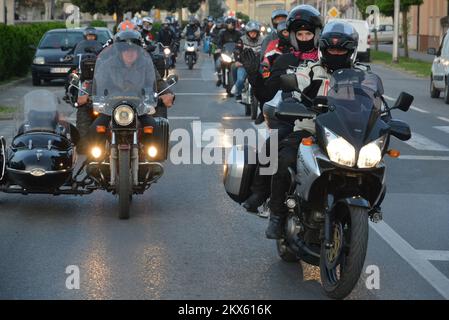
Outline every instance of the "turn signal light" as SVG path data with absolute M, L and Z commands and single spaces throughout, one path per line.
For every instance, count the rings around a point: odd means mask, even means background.
M 400 155 L 400 151 L 393 149 L 391 151 L 390 149 L 387 153 L 390 157 L 394 158 L 398 158 Z
M 153 127 L 151 126 L 148 126 L 144 127 L 144 133 L 147 134 L 152 134 L 153 132 Z
M 96 118 L 99 114 L 99 112 L 95 111 L 93 111 L 93 114 Z
M 309 138 L 303 138 L 301 143 L 306 146 L 312 146 L 314 144 L 313 139 L 312 137 L 307 137 Z
M 96 126 L 96 132 L 99 133 L 106 133 L 106 126 Z

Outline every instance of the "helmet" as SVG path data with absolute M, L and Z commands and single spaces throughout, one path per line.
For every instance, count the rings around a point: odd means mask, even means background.
M 319 41 L 319 51 L 321 64 L 328 69 L 333 71 L 339 69 L 351 67 L 355 61 L 357 54 L 357 49 L 359 37 L 357 32 L 351 24 L 344 22 L 334 21 L 327 24 L 324 28 Z M 340 55 L 332 54 L 328 52 L 328 49 L 338 49 L 347 51 L 347 53 Z
M 214 18 L 211 16 L 210 15 L 207 19 L 208 22 L 214 22 Z
M 164 24 L 166 24 L 170 25 L 172 22 L 170 17 L 166 17 L 164 21 Z
M 277 26 L 277 24 L 274 20 L 279 17 L 283 17 L 287 18 L 288 14 L 288 11 L 283 9 L 278 9 L 273 11 L 272 12 L 271 17 L 271 21 L 274 28 L 278 27 Z
M 246 24 L 245 29 L 247 36 L 249 32 L 257 32 L 257 38 L 260 34 L 261 27 L 259 23 L 255 21 L 250 21 Z
M 229 25 L 231 25 L 235 28 L 237 21 L 234 17 L 230 16 L 231 17 L 227 17 L 225 20 L 226 29 L 227 28 L 228 28 Z
M 224 19 L 225 18 L 218 18 L 216 22 L 216 27 L 221 29 L 222 27 L 223 29 Z
M 309 5 L 299 5 L 292 9 L 289 14 L 287 18 L 286 24 L 287 28 L 290 33 L 290 41 L 294 48 L 301 51 L 305 52 L 310 51 L 318 46 L 319 39 L 319 35 L 323 27 L 323 23 L 322 18 L 320 12 L 313 7 Z M 297 41 L 296 36 L 296 32 L 300 30 L 306 30 L 314 33 L 314 39 L 310 41 L 305 42 L 301 42 Z
M 116 34 L 114 42 L 116 43 L 123 42 L 130 44 L 133 44 L 138 46 L 143 47 L 143 40 L 141 35 L 139 32 L 132 30 L 128 31 L 122 31 Z
M 122 22 L 121 22 L 118 27 L 118 32 L 123 31 L 136 30 L 136 27 L 131 21 L 127 20 Z
M 145 17 L 142 19 L 143 29 L 149 31 L 152 29 L 153 22 L 153 19 L 150 17 Z M 149 24 L 149 26 L 147 25 L 145 24 Z
M 96 30 L 94 27 L 87 27 L 84 31 L 84 33 L 83 34 L 85 39 L 87 39 L 87 36 L 90 35 L 94 35 L 96 40 L 98 37 Z
M 192 15 L 189 19 L 189 25 L 195 25 L 196 24 L 196 20 Z
M 280 23 L 279 23 L 276 30 L 277 32 L 278 37 L 282 43 L 283 44 L 289 44 L 290 42 L 290 40 L 289 36 L 285 36 L 284 37 L 283 32 L 287 30 L 287 26 L 285 21 Z

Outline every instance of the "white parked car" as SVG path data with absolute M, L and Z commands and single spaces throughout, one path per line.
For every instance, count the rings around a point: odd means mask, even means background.
M 394 33 L 394 27 L 395 26 L 387 24 L 389 25 L 379 25 L 378 29 L 377 30 L 377 34 L 378 42 L 381 43 L 393 43 Z M 372 41 L 374 41 L 375 37 L 374 30 L 373 28 L 370 33 Z
M 359 61 L 364 62 L 370 62 L 371 60 L 370 52 L 371 38 L 368 22 L 364 20 L 346 19 L 329 19 L 328 22 L 335 20 L 343 21 L 352 25 L 355 29 L 359 35 L 359 41 L 357 50 L 358 54 L 357 56 Z
M 439 98 L 442 91 L 444 92 L 444 100 L 446 104 L 449 104 L 449 38 L 446 33 L 443 38 L 442 42 L 438 51 L 434 48 L 429 48 L 427 53 L 435 55 L 435 58 L 432 65 L 430 87 L 430 94 L 431 98 Z

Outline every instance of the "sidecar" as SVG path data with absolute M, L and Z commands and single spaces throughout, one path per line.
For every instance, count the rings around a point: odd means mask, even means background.
M 23 108 L 16 117 L 16 134 L 8 148 L 5 141 L 1 138 L 1 148 L 0 163 L 1 167 L 0 190 L 9 193 L 43 193 L 56 194 L 60 193 L 60 188 L 66 184 L 70 185 L 75 158 L 74 145 L 73 139 L 77 136 L 75 128 L 68 123 L 62 120 L 57 108 L 58 100 L 54 94 L 46 90 L 36 90 L 27 94 L 24 98 Z

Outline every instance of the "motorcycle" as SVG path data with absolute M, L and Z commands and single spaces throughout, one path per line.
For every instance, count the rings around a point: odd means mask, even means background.
M 170 68 L 174 67 L 173 66 L 173 55 L 172 51 L 169 46 L 165 46 L 161 43 L 157 43 L 160 49 L 159 51 L 161 55 L 162 53 L 164 57 L 165 70 L 164 68 L 164 78 L 168 77 Z
M 184 46 L 185 56 L 185 61 L 188 66 L 189 70 L 193 70 L 193 65 L 196 64 L 198 58 L 197 53 L 198 48 L 198 44 L 194 36 L 188 36 L 185 42 L 185 48 Z
M 86 169 L 88 176 L 95 181 L 90 188 L 101 189 L 118 195 L 119 205 L 119 219 L 129 219 L 131 199 L 134 194 L 143 194 L 150 186 L 161 178 L 164 172 L 164 166 L 159 162 L 166 161 L 168 154 L 169 128 L 168 120 L 162 117 L 155 117 L 156 127 L 142 125 L 138 117 L 149 114 L 154 114 L 158 96 L 177 82 L 177 76 L 173 75 L 166 80 L 170 85 L 160 93 L 156 94 L 147 90 L 152 90 L 155 80 L 153 72 L 141 78 L 140 74 L 128 74 L 128 81 L 134 85 L 123 87 L 116 85 L 124 75 L 121 74 L 112 74 L 106 79 L 101 71 L 115 67 L 106 65 L 110 61 L 117 61 L 109 57 L 123 51 L 122 46 L 130 46 L 125 43 L 116 43 L 108 50 L 103 52 L 99 57 L 105 63 L 101 69 L 97 68 L 94 75 L 93 98 L 93 109 L 101 114 L 111 118 L 109 126 L 96 126 L 95 131 L 104 137 L 105 144 L 90 144 L 90 155 L 86 161 Z M 147 53 L 141 47 L 133 45 L 133 50 L 137 52 L 142 68 L 152 69 L 153 64 Z
M 286 99 L 278 105 L 276 116 L 283 121 L 301 121 L 314 120 L 315 132 L 308 138 L 303 139 L 299 148 L 296 169 L 290 168 L 291 184 L 285 202 L 289 210 L 284 226 L 284 234 L 281 240 L 277 240 L 277 250 L 281 259 L 288 262 L 302 261 L 320 267 L 321 284 L 326 295 L 335 299 L 342 299 L 350 294 L 359 279 L 364 264 L 368 242 L 368 219 L 377 222 L 383 219 L 378 204 L 382 201 L 386 191 L 385 156 L 398 157 L 399 151 L 389 149 L 391 135 L 405 142 L 411 138 L 411 131 L 409 125 L 399 120 L 392 118 L 391 111 L 397 109 L 407 112 L 413 101 L 413 96 L 406 93 L 401 93 L 394 106 L 390 108 L 382 97 L 383 89 L 380 79 L 374 74 L 352 69 L 345 69 L 334 72 L 330 81 L 330 90 L 327 97 L 308 99 L 314 105 L 310 109 L 295 99 Z M 251 179 L 253 168 L 247 164 L 248 149 L 240 146 L 231 153 L 237 161 L 232 162 L 230 157 L 226 165 L 224 181 L 227 192 L 240 202 L 249 194 L 247 179 Z M 297 87 L 297 80 L 294 74 L 281 76 L 281 88 L 286 91 L 301 92 Z
M 236 43 L 232 42 L 224 44 L 221 54 L 222 84 L 226 91 L 228 95 L 231 95 L 231 90 L 234 84 L 233 74 L 232 71 L 232 67 L 235 62 L 234 53 L 236 47 Z
M 51 91 L 42 89 L 32 91 L 26 94 L 21 105 L 17 110 L 15 115 L 16 127 L 16 132 L 9 147 L 7 147 L 4 137 L 0 137 L 0 191 L 7 193 L 32 194 L 86 194 L 92 192 L 87 190 L 83 191 L 73 190 L 70 183 L 73 170 L 76 160 L 75 145 L 79 138 L 76 128 L 63 120 L 58 110 L 59 100 Z
M 254 120 L 257 118 L 258 110 L 258 105 L 259 103 L 257 99 L 254 94 L 252 87 L 247 78 L 245 81 L 244 87 L 242 91 L 242 99 L 241 104 L 245 104 L 245 115 L 247 116 L 251 116 L 251 119 Z

